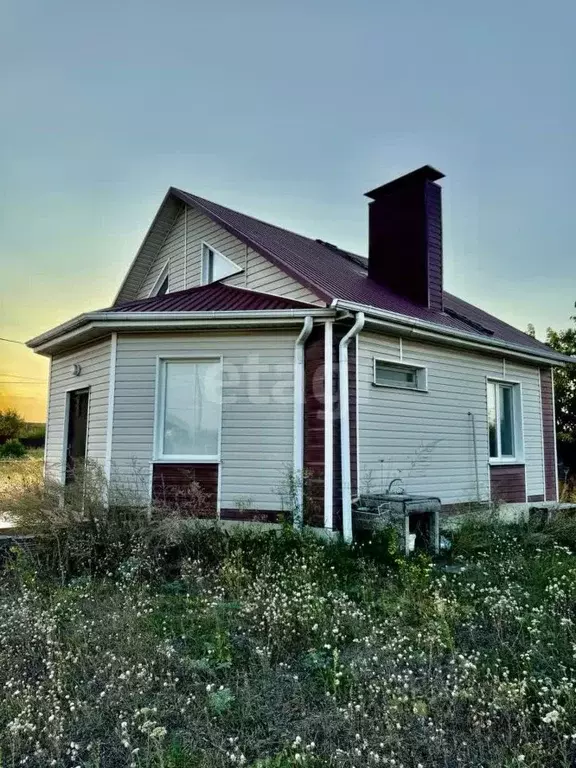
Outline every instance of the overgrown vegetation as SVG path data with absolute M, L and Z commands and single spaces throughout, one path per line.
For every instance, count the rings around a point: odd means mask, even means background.
M 27 423 L 17 411 L 12 409 L 0 410 L 0 462 L 7 460 L 11 461 L 34 456 L 35 451 L 44 445 L 45 437 L 45 424 Z
M 29 487 L 35 487 L 42 482 L 42 475 L 43 463 L 41 450 L 34 450 L 28 452 L 24 459 L 0 459 L 0 519 L 2 518 L 2 514 L 8 512 L 15 496 L 20 496 L 23 490 L 26 494 Z
M 26 448 L 20 441 L 15 438 L 10 438 L 2 445 L 0 445 L 0 459 L 18 459 L 23 458 L 26 454 Z
M 576 753 L 576 557 L 576 520 L 561 516 L 548 525 L 510 527 L 472 520 L 455 535 L 448 569 L 421 556 L 406 560 L 398 556 L 393 535 L 386 532 L 350 547 L 286 529 L 268 533 L 208 527 L 206 522 L 143 510 L 139 513 L 117 506 L 107 511 L 86 482 L 84 496 L 52 498 L 32 487 L 21 489 L 17 511 L 20 522 L 39 534 L 34 549 L 14 548 L 6 559 L 0 585 L 0 765 L 106 768 L 214 768 L 237 765 L 279 768 L 294 766 L 481 766 L 497 768 L 525 765 L 535 768 L 573 766 Z
M 576 473 L 576 360 L 575 363 L 554 370 L 555 390 L 555 405 L 558 455 L 564 466 L 566 491 L 570 496 L 574 495 L 574 485 Z M 546 341 L 553 349 L 565 355 L 576 357 L 576 325 L 558 332 L 548 327 Z M 576 316 L 572 316 L 571 320 L 576 323 Z
M 4 410 L 0 410 L 0 438 L 7 439 L 13 439 L 21 436 L 26 426 L 26 423 L 22 416 L 14 409 L 8 409 Z

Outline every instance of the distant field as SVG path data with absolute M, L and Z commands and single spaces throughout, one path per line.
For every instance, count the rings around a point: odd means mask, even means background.
M 2 513 L 8 511 L 9 499 L 15 488 L 26 484 L 41 476 L 43 468 L 43 449 L 31 449 L 25 458 L 13 460 L 0 460 L 0 525 L 1 523 Z

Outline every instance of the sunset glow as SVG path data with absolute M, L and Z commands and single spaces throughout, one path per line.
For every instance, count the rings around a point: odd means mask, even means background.
M 178 3 L 175 14 L 147 0 L 135 5 L 104 1 L 87 6 L 66 0 L 56 4 L 5 2 L 0 33 L 0 126 L 0 337 L 24 341 L 82 312 L 109 306 L 168 188 L 173 185 L 242 212 L 358 253 L 367 253 L 367 205 L 362 193 L 427 162 L 445 172 L 444 271 L 446 289 L 524 330 L 532 322 L 540 339 L 548 327 L 568 327 L 576 298 L 573 232 L 576 110 L 572 98 L 573 6 L 564 2 L 552 13 L 535 4 L 522 5 L 520 33 L 518 6 L 491 3 L 474 8 L 452 3 L 418 5 L 328 2 L 284 4 L 242 3 L 203 4 Z M 14 406 L 29 419 L 44 420 L 48 362 L 18 345 L 0 341 L 0 407 Z

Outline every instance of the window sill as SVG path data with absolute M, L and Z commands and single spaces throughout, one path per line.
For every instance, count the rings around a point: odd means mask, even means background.
M 489 466 L 525 466 L 525 460 L 522 458 L 505 459 L 501 459 L 489 458 Z
M 160 463 L 173 464 L 198 464 L 202 463 L 211 464 L 220 464 L 220 457 L 206 457 L 174 456 L 172 457 L 167 457 L 153 458 L 151 462 L 153 464 Z
M 380 383 L 373 381 L 372 384 L 373 387 L 389 389 L 405 391 L 406 392 L 414 392 L 427 394 L 430 391 L 427 389 L 415 387 L 406 387 Z

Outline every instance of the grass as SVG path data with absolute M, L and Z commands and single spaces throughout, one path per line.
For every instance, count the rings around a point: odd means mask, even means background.
M 6 460 L 4 459 L 0 460 L 0 519 L 3 513 L 9 512 L 9 501 L 13 496 L 14 489 L 19 489 L 27 485 L 37 483 L 42 478 L 44 449 L 40 448 L 28 450 L 25 457 L 21 459 Z
M 214 768 L 241 765 L 257 768 L 288 768 L 292 766 L 391 766 L 408 768 L 462 766 L 556 768 L 574 766 L 576 751 L 576 560 L 570 548 L 557 542 L 576 543 L 574 525 L 570 519 L 541 530 L 470 522 L 455 537 L 451 560 L 464 568 L 453 574 L 421 557 L 404 560 L 395 553 L 392 538 L 384 536 L 348 547 L 289 532 L 261 534 L 203 529 L 190 522 L 169 521 L 170 537 L 161 526 L 135 536 L 131 547 L 102 575 L 76 561 L 74 573 L 52 573 L 41 567 L 42 558 L 13 553 L 0 585 L 0 761 L 1 766 L 81 766 L 87 768 Z

